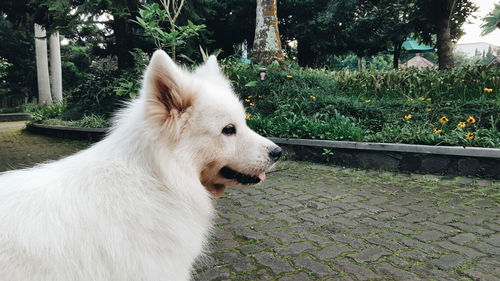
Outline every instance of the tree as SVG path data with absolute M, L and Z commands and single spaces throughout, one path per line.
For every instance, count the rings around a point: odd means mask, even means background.
M 500 3 L 496 4 L 494 8 L 488 15 L 483 18 L 483 22 L 481 26 L 483 30 L 481 34 L 483 36 L 484 36 L 491 33 L 498 28 L 500 29 Z
M 185 2 L 182 0 L 161 0 L 163 8 L 162 8 L 156 3 L 145 5 L 139 11 L 139 15 L 136 22 L 144 29 L 145 33 L 153 38 L 158 49 L 162 49 L 168 47 L 173 60 L 177 60 L 177 48 L 185 45 L 190 38 L 197 36 L 200 31 L 204 30 L 205 25 L 195 25 L 189 19 L 186 26 L 177 24 L 177 20 L 180 15 Z M 183 57 L 192 60 L 184 54 L 183 54 Z M 164 23 L 168 23 L 168 27 L 164 27 Z
M 253 53 L 255 62 L 259 63 L 268 64 L 276 60 L 281 60 L 284 58 L 278 26 L 277 9 L 277 0 L 257 0 L 255 37 L 253 47 Z
M 39 104 L 52 104 L 52 99 L 50 90 L 49 73 L 47 54 L 47 50 L 46 33 L 45 29 L 41 25 L 35 24 L 34 25 L 35 42 L 36 56 L 37 78 L 38 82 L 38 90 Z
M 457 39 L 463 34 L 461 27 L 471 13 L 478 9 L 471 0 L 417 0 L 417 12 L 420 17 L 416 29 L 425 43 L 432 43 L 434 40 L 433 35 L 435 35 L 435 39 L 438 56 L 439 69 L 449 69 L 454 66 L 453 59 L 453 53 L 452 40 Z

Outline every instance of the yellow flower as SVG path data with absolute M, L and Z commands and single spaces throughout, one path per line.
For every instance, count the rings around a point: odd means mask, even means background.
M 430 101 L 432 100 L 432 98 L 428 98 L 425 100 Z
M 464 122 L 459 122 L 457 126 L 461 128 L 465 128 L 466 127 L 466 123 Z
M 425 111 L 429 112 L 432 111 L 432 108 L 428 107 L 429 108 L 425 108 Z
M 442 132 L 442 130 L 440 129 L 433 128 L 434 133 L 439 134 L 443 133 Z
M 465 136 L 466 139 L 470 140 L 474 139 L 475 136 L 474 135 L 472 132 L 467 132 Z
M 245 99 L 245 102 L 250 103 L 250 99 Z
M 292 75 L 288 75 L 286 76 L 288 79 L 292 79 L 294 77 Z
M 316 96 L 311 96 L 309 97 L 313 100 L 316 100 Z
M 255 104 L 251 102 L 248 104 L 252 107 L 256 105 Z
M 423 97 L 419 97 L 418 100 L 423 101 L 426 99 Z
M 412 102 L 413 100 L 413 98 L 408 98 L 408 100 L 407 98 L 408 102 Z
M 254 97 L 251 95 L 247 97 L 249 98 L 249 99 Z
M 476 123 L 476 120 L 473 116 L 469 116 L 466 121 L 467 123 L 472 124 Z
M 251 118 L 251 114 L 250 113 L 246 113 L 245 119 L 248 120 L 252 119 Z
M 448 122 L 450 120 L 446 117 L 444 116 L 440 118 L 439 121 L 441 124 L 444 124 Z
M 404 119 L 408 120 L 412 119 L 412 115 L 410 114 L 407 115 L 406 116 L 405 114 Z
M 366 99 L 368 100 L 364 100 L 364 103 L 369 103 L 373 101 L 370 99 Z
M 263 96 L 258 96 L 258 98 L 263 98 Z
M 491 92 L 494 90 L 491 88 L 484 88 L 484 92 Z

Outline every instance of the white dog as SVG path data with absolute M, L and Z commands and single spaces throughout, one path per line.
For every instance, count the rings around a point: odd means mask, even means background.
M 269 140 L 260 136 L 246 126 L 244 108 L 232 90 L 229 82 L 222 74 L 214 56 L 193 72 L 180 68 L 162 51 L 156 51 L 145 74 L 141 96 L 120 113 L 111 132 L 105 139 L 86 150 L 61 160 L 27 169 L 7 172 L 0 175 L 0 281 L 90 281 L 189 280 L 192 263 L 201 252 L 208 236 L 214 212 L 212 199 L 221 196 L 226 185 L 239 184 L 255 184 L 265 179 L 265 173 L 281 155 L 281 149 Z

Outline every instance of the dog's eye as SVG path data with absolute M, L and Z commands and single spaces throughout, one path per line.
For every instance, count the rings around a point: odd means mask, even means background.
M 222 129 L 222 133 L 227 136 L 233 135 L 236 134 L 236 129 L 234 125 L 232 124 L 230 124 L 226 126 Z

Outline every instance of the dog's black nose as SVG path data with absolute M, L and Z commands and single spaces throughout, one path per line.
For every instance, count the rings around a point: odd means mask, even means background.
M 276 146 L 276 147 L 272 149 L 269 153 L 270 158 L 274 161 L 276 161 L 281 157 L 282 153 L 282 149 L 278 146 Z

